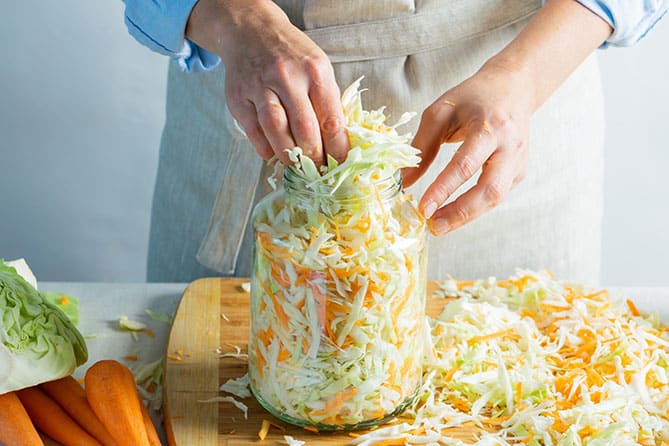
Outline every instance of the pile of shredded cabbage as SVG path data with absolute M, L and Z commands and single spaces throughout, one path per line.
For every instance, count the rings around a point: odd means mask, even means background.
M 396 424 L 380 428 L 360 436 L 350 443 L 357 445 L 394 445 L 417 444 L 440 445 L 508 445 L 512 444 L 576 446 L 632 445 L 665 446 L 669 443 L 669 329 L 654 316 L 641 316 L 632 301 L 612 300 L 606 290 L 590 290 L 581 285 L 558 282 L 548 273 L 521 271 L 511 279 L 497 282 L 493 279 L 465 283 L 447 280 L 435 298 L 457 298 L 447 301 L 439 318 L 427 320 L 431 334 L 425 353 L 424 382 L 420 397 Z M 471 436 L 472 428 L 480 434 Z
M 425 296 L 424 245 L 425 223 L 410 198 L 401 194 L 391 198 L 398 170 L 419 164 L 418 151 L 407 143 L 411 135 L 399 135 L 395 127 L 411 117 L 406 114 L 394 127 L 386 126 L 383 110 L 363 111 L 358 80 L 343 93 L 343 104 L 351 147 L 346 160 L 339 165 L 332 157 L 320 171 L 297 147 L 290 151 L 294 175 L 310 193 L 276 191 L 264 199 L 255 209 L 256 253 L 252 283 L 252 330 L 249 347 L 249 374 L 253 391 L 274 413 L 297 423 L 315 425 L 322 429 L 350 426 L 371 420 L 380 420 L 411 400 L 421 383 Z

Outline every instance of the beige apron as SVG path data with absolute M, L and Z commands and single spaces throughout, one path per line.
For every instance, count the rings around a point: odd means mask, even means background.
M 526 179 L 496 208 L 469 225 L 429 242 L 429 277 L 437 280 L 449 274 L 462 279 L 509 275 L 517 267 L 552 269 L 559 276 L 596 283 L 599 277 L 602 181 L 603 109 L 596 59 L 587 60 L 536 114 L 531 125 L 529 170 Z M 153 208 L 148 280 L 188 280 L 217 272 L 227 275 L 247 276 L 251 273 L 252 229 L 248 219 L 253 206 L 266 192 L 266 168 L 232 120 L 224 104 L 224 68 L 209 73 L 192 75 L 170 68 L 167 121 L 161 146 L 161 156 Z M 363 98 L 366 109 L 387 106 L 391 115 L 398 118 L 403 111 L 420 112 L 440 95 L 469 76 L 516 35 L 542 2 L 533 0 L 277 0 L 294 24 L 302 29 L 329 55 L 341 88 L 364 74 L 363 87 L 369 88 Z M 419 197 L 453 154 L 456 146 L 444 145 L 430 172 L 408 191 Z M 418 118 L 403 130 L 416 130 Z

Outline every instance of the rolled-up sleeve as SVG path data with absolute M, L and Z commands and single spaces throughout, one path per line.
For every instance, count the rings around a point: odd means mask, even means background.
M 669 0 L 576 0 L 599 16 L 613 27 L 613 33 L 602 46 L 629 46 L 635 44 L 644 37 L 665 14 L 669 8 Z
M 187 72 L 193 72 L 210 70 L 220 63 L 220 58 L 216 55 L 199 46 L 185 37 L 185 29 L 191 11 L 197 0 L 152 0 L 125 0 L 125 22 L 129 32 L 137 41 L 154 51 L 171 57 L 174 62 L 183 70 Z

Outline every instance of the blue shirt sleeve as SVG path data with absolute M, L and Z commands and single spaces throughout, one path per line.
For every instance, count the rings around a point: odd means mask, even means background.
M 614 46 L 629 46 L 635 44 L 644 37 L 665 14 L 669 8 L 669 0 L 576 0 L 602 18 L 612 26 L 614 32 L 601 47 Z
M 208 71 L 220 63 L 219 57 L 187 39 L 184 34 L 187 22 L 191 11 L 197 0 L 125 0 L 125 22 L 129 32 L 137 41 L 158 53 L 170 56 L 175 63 L 183 70 L 187 72 Z

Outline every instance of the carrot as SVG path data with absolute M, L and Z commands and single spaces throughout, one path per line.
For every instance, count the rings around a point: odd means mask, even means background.
M 261 425 L 261 427 L 258 433 L 258 436 L 260 440 L 264 440 L 266 437 L 269 431 L 270 427 L 270 422 L 267 420 L 263 419 Z
M 326 415 L 333 412 L 339 411 L 342 407 L 346 401 L 357 395 L 358 389 L 354 387 L 349 387 L 330 397 L 325 401 L 325 405 L 322 410 L 314 411 L 310 412 L 312 416 L 319 416 Z
M 633 301 L 627 298 L 626 303 L 630 311 L 633 316 L 640 316 L 640 313 Z
M 62 444 L 57 442 L 49 437 L 42 433 L 39 433 L 40 437 L 44 444 L 44 446 L 62 446 Z
M 0 395 L 0 444 L 7 446 L 23 446 L 44 445 L 37 432 L 24 407 L 15 392 L 11 392 Z
M 381 440 L 375 443 L 376 446 L 403 446 L 407 444 L 407 439 L 405 438 L 395 438 L 393 439 L 387 439 Z
M 88 403 L 84 389 L 81 386 L 72 376 L 70 376 L 54 381 L 42 383 L 39 387 L 53 399 L 58 404 L 62 407 L 65 412 L 85 430 L 105 446 L 117 446 L 117 442 L 113 439 L 107 430 L 96 416 Z
M 16 392 L 26 410 L 36 427 L 37 427 L 52 439 L 66 446 L 103 446 L 99 442 L 78 425 L 57 403 L 37 387 L 29 387 Z
M 87 370 L 85 377 L 85 392 L 90 406 L 114 439 L 120 444 L 126 444 L 134 446 L 150 446 L 141 411 L 141 404 L 132 374 L 129 369 L 119 362 L 112 360 L 103 360 L 96 363 Z
M 150 446 L 162 446 L 162 444 L 149 413 L 145 405 L 140 402 L 140 406 L 149 442 Z
M 497 338 L 502 337 L 512 334 L 515 330 L 511 329 L 504 330 L 485 335 L 476 336 L 469 339 L 468 342 L 471 345 L 477 343 L 479 343 Z

